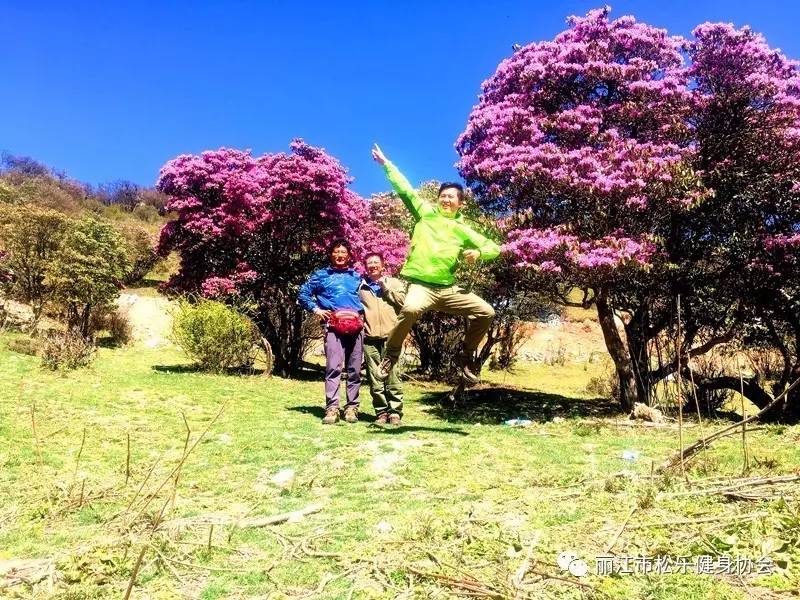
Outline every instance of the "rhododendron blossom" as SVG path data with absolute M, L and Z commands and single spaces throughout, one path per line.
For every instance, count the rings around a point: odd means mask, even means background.
M 611 270 L 627 265 L 647 266 L 656 250 L 655 244 L 649 241 L 638 241 L 627 237 L 609 236 L 595 240 L 582 242 L 575 236 L 564 232 L 564 227 L 543 230 L 527 229 L 512 231 L 502 249 L 516 257 L 518 266 L 528 267 L 547 272 L 562 273 L 565 268 L 593 270 L 607 269 Z
M 691 131 L 687 118 L 692 107 L 681 50 L 682 40 L 628 17 L 610 21 L 607 8 L 569 19 L 570 28 L 551 41 L 526 45 L 500 64 L 495 74 L 483 84 L 483 93 L 456 145 L 461 157 L 458 167 L 483 206 L 517 215 L 517 231 L 504 249 L 517 257 L 519 266 L 535 266 L 543 271 L 570 272 L 586 283 L 609 276 L 615 268 L 645 266 L 655 256 L 651 233 L 672 211 L 694 203 L 701 193 L 685 167 L 692 154 Z M 550 245 L 560 246 L 555 253 Z

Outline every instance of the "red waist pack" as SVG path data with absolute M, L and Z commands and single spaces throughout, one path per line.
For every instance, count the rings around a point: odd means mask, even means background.
M 357 311 L 343 309 L 334 311 L 328 320 L 328 327 L 335 332 L 341 335 L 357 335 L 362 329 L 364 324 L 361 315 Z

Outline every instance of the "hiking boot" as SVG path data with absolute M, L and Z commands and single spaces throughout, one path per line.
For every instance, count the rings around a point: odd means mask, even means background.
M 389 416 L 388 421 L 389 425 L 395 426 L 399 426 L 401 422 L 401 417 L 398 413 L 394 413 L 390 415 Z
M 331 407 L 326 409 L 325 414 L 322 420 L 322 424 L 336 424 L 339 420 L 339 407 Z
M 353 407 L 346 407 L 344 413 L 344 420 L 348 423 L 354 423 L 358 422 L 358 412 L 357 408 Z
M 375 374 L 376 379 L 381 382 L 385 381 L 389 376 L 392 369 L 398 361 L 398 357 L 393 357 L 388 355 L 383 358 Z
M 389 416 L 388 413 L 384 412 L 379 414 L 378 414 L 376 418 L 375 423 L 379 425 L 384 425 L 388 424 L 389 420 Z
M 480 382 L 479 367 L 475 358 L 474 353 L 464 352 L 456 358 L 456 363 L 459 367 L 459 374 L 467 385 L 473 385 Z

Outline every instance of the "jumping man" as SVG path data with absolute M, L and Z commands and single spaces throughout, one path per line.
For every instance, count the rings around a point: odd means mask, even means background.
M 462 351 L 457 359 L 463 379 L 470 384 L 478 382 L 479 365 L 476 364 L 475 355 L 478 345 L 487 332 L 495 312 L 489 304 L 474 293 L 465 291 L 455 284 L 455 272 L 458 260 L 461 256 L 469 263 L 492 260 L 499 256 L 499 246 L 467 225 L 459 212 L 465 195 L 459 183 L 443 183 L 440 188 L 437 205 L 422 200 L 408 181 L 386 157 L 376 143 L 372 151 L 373 159 L 383 166 L 390 182 L 416 221 L 411 240 L 411 251 L 399 275 L 410 281 L 406 297 L 396 325 L 389 335 L 384 356 L 377 374 L 379 378 L 386 379 L 399 358 L 404 340 L 414 323 L 428 310 L 437 310 L 449 314 L 468 317 L 468 324 Z

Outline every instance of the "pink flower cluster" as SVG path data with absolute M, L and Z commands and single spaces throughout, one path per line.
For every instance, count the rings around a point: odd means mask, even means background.
M 253 157 L 250 152 L 224 148 L 195 155 L 182 155 L 162 167 L 158 188 L 170 196 L 165 209 L 176 212 L 176 219 L 166 224 L 160 234 L 159 251 L 162 255 L 176 249 L 182 256 L 182 269 L 169 285 L 183 289 L 198 290 L 209 296 L 229 296 L 254 287 L 276 284 L 287 285 L 287 280 L 305 276 L 302 272 L 324 261 L 324 249 L 334 237 L 345 237 L 351 242 L 357 255 L 369 251 L 384 253 L 390 266 L 397 267 L 404 259 L 408 238 L 403 233 L 371 221 L 368 203 L 348 188 L 351 180 L 343 166 L 322 150 L 295 139 L 289 154 L 279 153 Z
M 484 198 L 503 197 L 510 208 L 537 207 L 554 197 L 583 211 L 581 198 L 591 197 L 595 204 L 640 211 L 664 196 L 663 190 L 672 181 L 674 168 L 692 152 L 688 142 L 690 130 L 684 118 L 691 106 L 679 39 L 669 37 L 665 31 L 642 24 L 627 16 L 610 22 L 607 9 L 591 11 L 585 18 L 570 18 L 571 28 L 549 42 L 529 44 L 501 63 L 493 77 L 483 84 L 483 93 L 457 143 L 460 171 Z
M 769 238 L 765 241 L 766 248 L 770 250 L 776 249 L 791 250 L 800 250 L 800 233 L 796 233 L 791 235 L 780 235 Z
M 599 239 L 583 240 L 567 231 L 564 227 L 546 229 L 519 229 L 512 231 L 502 249 L 515 257 L 517 266 L 530 267 L 540 271 L 558 273 L 569 271 L 607 272 L 625 266 L 641 267 L 649 265 L 656 251 L 656 245 L 649 240 L 643 239 L 638 240 L 618 235 L 609 235 Z
M 753 193 L 738 194 L 743 219 L 749 219 L 760 245 L 779 222 L 784 229 L 800 225 L 800 68 L 747 28 L 737 29 L 727 24 L 703 24 L 695 29 L 689 42 L 626 16 L 612 21 L 607 7 L 569 20 L 569 28 L 550 41 L 528 44 L 503 61 L 482 87 L 482 94 L 455 146 L 461 157 L 457 166 L 483 206 L 504 214 L 513 228 L 504 249 L 518 264 L 546 272 L 579 274 L 589 286 L 594 275 L 605 278 L 610 270 L 626 267 L 647 268 L 659 252 L 655 246 L 671 232 L 673 225 L 715 195 L 719 181 L 737 172 L 753 184 Z M 728 114 L 742 119 L 749 137 L 735 138 L 736 152 L 729 152 Z M 794 243 L 789 235 L 766 242 L 761 249 Z M 708 144 L 721 143 L 726 149 L 709 149 Z M 782 190 L 779 202 L 771 190 Z

